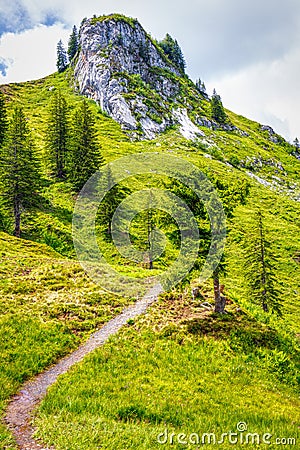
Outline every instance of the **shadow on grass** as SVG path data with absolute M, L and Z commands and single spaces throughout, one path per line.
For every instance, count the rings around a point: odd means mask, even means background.
M 244 354 L 245 360 L 256 364 L 260 364 L 266 369 L 274 375 L 281 381 L 300 389 L 300 351 L 299 346 L 296 341 L 290 336 L 259 322 L 245 313 L 241 311 L 235 314 L 231 313 L 222 316 L 215 314 L 206 317 L 183 321 L 182 324 L 186 326 L 186 332 L 195 336 L 226 340 L 231 348 L 235 353 Z

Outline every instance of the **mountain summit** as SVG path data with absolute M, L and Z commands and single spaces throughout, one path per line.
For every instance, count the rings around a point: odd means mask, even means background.
M 196 111 L 201 112 L 201 103 L 206 97 L 204 93 L 199 92 L 194 84 L 184 73 L 183 67 L 173 61 L 164 50 L 142 27 L 137 20 L 118 15 L 110 15 L 86 20 L 82 23 L 80 34 L 80 51 L 75 63 L 74 71 L 76 88 L 82 94 L 96 101 L 106 113 L 122 125 L 123 129 L 128 131 L 132 137 L 152 139 L 159 133 L 163 132 L 168 126 L 179 124 L 181 133 L 188 138 L 193 138 L 204 133 L 196 125 L 197 116 Z M 194 114 L 194 121 L 187 112 L 192 110 Z

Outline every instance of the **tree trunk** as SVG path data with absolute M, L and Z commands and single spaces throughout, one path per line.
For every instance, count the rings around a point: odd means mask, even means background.
M 267 313 L 269 312 L 269 308 L 267 303 L 264 301 L 263 302 L 262 307 L 264 312 Z
M 225 310 L 226 301 L 225 297 L 221 296 L 219 274 L 216 272 L 214 275 L 213 279 L 214 287 L 215 307 L 215 313 L 222 314 L 224 314 Z
M 149 255 L 149 269 L 152 270 L 153 268 L 153 263 L 151 255 Z

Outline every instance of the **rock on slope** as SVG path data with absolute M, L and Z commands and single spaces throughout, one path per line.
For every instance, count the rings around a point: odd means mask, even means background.
M 96 101 L 103 110 L 130 132 L 132 136 L 151 139 L 171 125 L 179 123 L 181 133 L 187 138 L 193 138 L 204 133 L 190 120 L 187 111 L 191 106 L 182 91 L 183 80 L 191 85 L 192 83 L 168 58 L 154 40 L 147 34 L 138 21 L 124 17 L 112 15 L 89 19 L 83 22 L 80 32 L 80 50 L 74 71 L 76 87 L 82 94 Z M 194 86 L 193 88 L 195 98 L 203 99 Z

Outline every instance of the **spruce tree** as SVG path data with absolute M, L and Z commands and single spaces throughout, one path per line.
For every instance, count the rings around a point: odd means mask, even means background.
M 177 41 L 172 38 L 168 33 L 165 38 L 160 42 L 159 43 L 160 46 L 164 52 L 170 60 L 172 62 L 184 73 L 186 65 L 182 51 Z
M 159 228 L 159 214 L 157 210 L 153 209 L 153 202 L 154 198 L 152 190 L 149 190 L 149 194 L 146 202 L 145 203 L 145 211 L 138 211 L 138 213 L 133 220 L 131 224 L 132 233 L 131 237 L 134 244 L 140 251 L 144 252 L 145 257 L 144 261 L 147 265 L 148 270 L 154 269 L 155 249 L 157 243 L 156 238 L 153 233 L 156 228 Z
M 215 89 L 214 88 L 213 94 L 211 100 L 211 110 L 212 118 L 218 122 L 220 124 L 226 124 L 227 120 L 227 116 L 224 109 L 221 98 L 217 93 Z
M 2 171 L 1 172 L 1 191 L 6 209 L 13 212 L 14 220 L 14 236 L 21 237 L 21 216 L 24 210 L 33 205 L 35 196 L 41 184 L 41 178 L 38 161 L 35 155 L 33 143 L 29 132 L 27 123 L 22 108 L 15 106 L 9 126 L 6 139 L 0 155 Z
M 198 197 L 195 191 L 176 181 L 172 181 L 171 186 L 166 183 L 166 187 L 183 199 L 185 204 L 188 205 L 199 225 L 199 234 L 201 245 L 198 260 L 195 265 L 195 269 L 200 270 L 209 250 L 211 243 L 211 234 L 208 215 L 203 203 Z M 234 210 L 238 205 L 245 204 L 250 190 L 250 184 L 247 182 L 228 183 L 218 176 L 210 173 L 209 178 L 214 186 L 221 200 L 227 219 L 232 219 L 234 216 Z M 213 273 L 212 278 L 214 291 L 215 309 L 215 313 L 222 314 L 225 312 L 226 300 L 223 294 L 220 280 L 221 276 L 226 274 L 227 262 L 226 257 L 223 253 L 220 263 Z M 180 236 L 175 236 L 175 244 L 180 245 Z M 198 189 L 202 189 L 201 184 L 199 184 Z M 190 226 L 186 223 L 187 228 Z
M 47 126 L 46 144 L 48 165 L 50 169 L 51 175 L 61 180 L 65 178 L 66 174 L 66 159 L 67 151 L 68 129 L 68 106 L 66 100 L 61 91 L 56 91 L 53 96 L 50 102 Z
M 205 83 L 199 78 L 200 79 L 197 79 L 195 84 L 198 91 L 203 94 L 207 95 Z
M 222 179 L 215 175 L 210 175 L 210 179 L 213 183 L 221 200 L 227 220 L 233 220 L 235 208 L 240 205 L 245 205 L 250 191 L 250 184 L 247 182 L 228 183 Z M 226 253 L 224 253 L 218 266 L 213 273 L 213 283 L 215 303 L 215 312 L 222 315 L 225 311 L 226 303 L 226 298 L 224 295 L 222 286 L 220 282 L 220 277 L 226 275 L 227 267 L 227 260 Z M 227 235 L 229 230 L 227 228 Z
M 67 53 L 62 42 L 62 40 L 60 40 L 57 45 L 57 68 L 59 73 L 61 73 L 65 71 L 68 65 Z
M 184 58 L 183 53 L 177 41 L 176 39 L 173 51 L 173 60 L 175 63 L 180 69 L 183 73 L 185 71 L 186 63 Z
M 276 276 L 277 268 L 277 258 L 274 253 L 272 247 L 271 242 L 268 238 L 263 215 L 261 211 L 256 212 L 255 221 L 246 239 L 244 251 L 244 255 L 245 277 L 248 283 L 249 293 L 252 302 L 259 304 L 266 313 L 270 311 L 281 315 L 282 305 L 280 291 L 278 287 L 278 281 Z
M 4 95 L 0 92 L 0 147 L 1 147 L 4 141 L 5 136 L 7 129 L 8 124 L 7 119 L 7 114 L 6 110 L 5 99 Z
M 68 53 L 69 61 L 72 61 L 76 54 L 78 50 L 79 46 L 78 38 L 78 34 L 76 26 L 74 25 L 72 32 L 69 39 L 68 46 Z
M 68 178 L 76 191 L 80 190 L 91 176 L 98 170 L 103 163 L 103 158 L 100 151 L 95 124 L 95 118 L 87 100 L 83 100 L 79 107 L 75 111 L 73 116 L 71 137 L 69 143 L 70 153 L 68 161 Z

